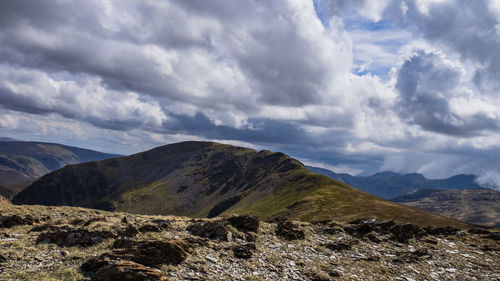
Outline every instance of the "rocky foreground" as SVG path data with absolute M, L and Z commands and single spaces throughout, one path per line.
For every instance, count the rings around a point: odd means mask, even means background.
M 124 213 L 111 213 L 87 209 L 66 207 L 12 206 L 6 201 L 0 201 L 0 280 L 245 280 L 500 280 L 500 232 L 483 229 L 471 229 L 463 231 L 452 228 L 420 228 L 412 225 L 371 219 L 358 220 L 348 224 L 341 224 L 331 221 L 308 223 L 286 221 L 262 222 L 250 216 L 208 219 L 194 219 L 182 217 L 133 215 Z

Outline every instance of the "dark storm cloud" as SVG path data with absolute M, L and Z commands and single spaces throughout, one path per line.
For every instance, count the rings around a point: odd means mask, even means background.
M 490 160 L 474 162 L 483 155 L 472 153 L 474 145 L 457 147 L 443 156 L 436 151 L 447 151 L 448 144 L 498 131 L 497 104 L 481 97 L 495 95 L 499 82 L 499 63 L 495 15 L 488 7 L 488 1 L 413 1 L 319 0 L 312 2 L 308 0 L 244 1 L 195 0 L 189 1 L 130 1 L 0 0 L 0 132 L 13 131 L 59 132 L 63 136 L 70 127 L 75 134 L 64 139 L 78 138 L 97 139 L 111 147 L 118 143 L 124 148 L 123 153 L 135 152 L 150 145 L 193 138 L 249 143 L 286 152 L 301 158 L 375 172 L 382 163 L 392 168 L 450 170 L 460 161 L 469 161 L 474 172 L 482 164 L 494 165 Z M 359 8 L 361 16 L 377 20 L 378 13 L 393 24 L 409 30 L 449 56 L 426 50 L 408 57 L 394 68 L 394 80 L 387 84 L 375 76 L 353 74 L 353 43 L 340 18 L 347 15 Z M 457 110 L 457 98 L 471 102 L 465 110 Z M 433 163 L 440 155 L 449 162 Z M 470 86 L 464 79 L 472 80 L 480 91 Z M 389 157 L 400 152 L 403 159 Z M 463 69 L 475 74 L 464 77 Z M 424 161 L 411 161 L 423 155 Z M 319 22 L 316 12 L 323 17 Z
M 204 107 L 219 109 L 225 104 L 243 112 L 254 111 L 258 108 L 257 102 L 266 104 L 298 106 L 320 102 L 320 91 L 329 76 L 331 65 L 318 54 L 315 43 L 304 39 L 297 31 L 298 25 L 291 16 L 291 12 L 277 3 L 268 8 L 265 2 L 248 2 L 237 4 L 217 0 L 209 5 L 192 1 L 182 2 L 124 1 L 110 10 L 98 1 L 83 2 L 47 1 L 42 2 L 22 1 L 2 1 L 0 5 L 2 24 L 0 36 L 0 60 L 14 65 L 51 71 L 66 71 L 76 74 L 82 73 L 97 76 L 111 89 L 119 91 L 128 90 Z M 257 99 L 240 102 L 238 97 L 226 98 L 241 90 L 224 84 L 216 85 L 208 80 L 204 89 L 193 89 L 180 85 L 179 80 L 204 80 L 203 74 L 195 71 L 201 55 L 207 61 L 203 64 L 220 65 L 222 69 L 212 68 L 213 72 L 228 70 L 217 75 L 245 75 L 235 82 L 248 88 Z M 178 69 L 176 73 L 163 73 L 159 70 L 165 60 L 172 67 Z M 203 91 L 211 98 L 201 98 L 192 93 L 197 90 Z M 257 19 L 266 20 L 266 24 L 259 25 L 249 24 Z M 282 7 L 284 16 L 277 18 L 274 13 Z M 152 45 L 161 53 L 150 53 Z M 170 57 L 162 60 L 162 54 L 166 54 Z
M 308 146 L 314 147 L 315 146 L 330 145 L 333 147 L 343 147 L 350 137 L 349 134 L 339 131 L 330 131 L 325 134 L 314 136 L 309 133 L 298 124 L 292 121 L 285 121 L 256 118 L 252 118 L 248 120 L 248 125 L 240 128 L 236 128 L 222 125 L 216 125 L 206 116 L 202 113 L 198 113 L 192 117 L 184 115 L 170 115 L 170 119 L 164 123 L 164 129 L 171 133 L 177 133 L 192 134 L 205 137 L 205 138 L 222 140 L 227 139 L 250 142 L 259 144 L 280 145 L 284 147 L 289 145 Z
M 344 148 L 348 142 L 352 142 L 353 136 L 349 133 L 343 130 L 331 130 L 322 134 L 316 135 L 312 135 L 293 122 L 261 119 L 250 119 L 247 127 L 239 128 L 235 128 L 227 126 L 219 126 L 215 125 L 205 116 L 201 112 L 192 117 L 181 115 L 178 116 L 172 115 L 170 120 L 166 123 L 164 129 L 171 133 L 188 133 L 214 140 L 223 140 L 228 139 L 246 142 L 271 148 L 276 151 L 281 151 L 300 159 L 313 159 L 317 162 L 321 162 L 328 163 L 332 165 L 344 165 L 365 171 L 365 174 L 375 173 L 377 169 L 383 162 L 383 157 L 377 154 L 357 153 L 346 153 Z

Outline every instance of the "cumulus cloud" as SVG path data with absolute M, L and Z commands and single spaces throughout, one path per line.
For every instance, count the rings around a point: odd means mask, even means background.
M 149 102 L 140 99 L 139 95 L 131 92 L 118 92 L 106 89 L 101 86 L 99 80 L 82 78 L 80 82 L 55 79 L 40 71 L 25 69 L 15 69 L 1 64 L 0 69 L 0 95 L 2 99 L 2 106 L 8 109 L 38 114 L 51 113 L 57 113 L 65 117 L 83 120 L 98 126 L 113 129 L 128 129 L 141 126 L 152 127 L 161 125 L 167 117 L 157 102 Z
M 300 134 L 310 127 L 355 127 L 357 115 L 352 111 L 362 102 L 345 94 L 352 83 L 358 83 L 352 76 L 352 56 L 350 40 L 338 19 L 327 29 L 322 25 L 310 1 L 283 1 L 270 3 L 257 1 L 240 4 L 229 4 L 225 1 L 213 1 L 208 5 L 202 1 L 177 2 L 169 1 L 120 1 L 119 5 L 112 1 L 91 1 L 83 3 L 68 1 L 49 1 L 43 4 L 20 1 L 4 1 L 0 4 L 3 22 L 0 32 L 0 58 L 6 79 L 11 80 L 2 87 L 2 106 L 9 109 L 42 114 L 55 113 L 106 128 L 124 130 L 141 126 L 148 131 L 169 133 L 181 131 L 195 135 L 204 134 L 218 139 L 251 137 L 266 142 L 280 142 L 280 135 L 266 132 L 269 127 L 285 135 Z M 21 73 L 28 79 L 22 83 Z M 133 112 L 130 117 L 123 113 Z
M 497 155 L 500 73 L 499 27 L 500 10 L 498 1 L 432 0 L 377 1 L 355 0 L 203 1 L 139 1 L 127 0 L 87 1 L 51 0 L 45 1 L 7 0 L 0 3 L 0 133 L 19 138 L 58 141 L 84 146 L 88 143 L 101 150 L 124 153 L 136 152 L 160 144 L 188 139 L 214 140 L 284 151 L 322 166 L 368 174 L 385 169 L 407 172 L 420 171 L 434 176 L 460 172 L 481 173 L 480 168 L 497 163 L 486 155 Z
M 398 67 L 395 87 L 399 94 L 397 109 L 399 115 L 410 123 L 416 124 L 427 130 L 454 135 L 465 135 L 476 134 L 484 130 L 498 130 L 498 121 L 495 108 L 492 108 L 480 98 L 475 97 L 471 90 L 467 88 L 463 79 L 465 71 L 460 64 L 446 59 L 443 54 L 430 52 L 418 48 Z M 462 106 L 470 108 L 464 110 Z

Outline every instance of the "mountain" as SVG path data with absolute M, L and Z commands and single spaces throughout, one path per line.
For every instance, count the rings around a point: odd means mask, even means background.
M 475 181 L 477 176 L 472 175 L 462 174 L 453 176 L 447 179 L 426 179 L 423 175 L 415 173 L 407 174 L 402 174 L 391 172 L 383 172 L 372 175 L 373 176 L 361 177 L 353 176 L 348 174 L 338 173 L 322 168 L 308 166 L 306 167 L 312 171 L 343 182 L 373 195 L 388 199 L 419 189 L 460 189 L 481 188 Z
M 447 190 L 429 189 L 423 189 L 393 198 L 392 201 L 414 207 L 444 216 L 464 221 L 469 223 L 493 227 L 500 227 L 500 191 L 488 189 Z
M 28 185 L 35 179 L 50 172 L 61 168 L 65 165 L 105 159 L 119 156 L 85 149 L 67 146 L 59 144 L 6 140 L 8 138 L 3 138 L 0 142 L 0 195 L 10 197 Z
M 406 221 L 421 225 L 462 225 L 461 223 L 385 200 L 360 191 L 340 182 L 312 172 L 305 168 L 302 163 L 282 153 L 267 152 L 209 142 L 183 142 L 159 147 L 142 153 L 100 161 L 67 166 L 40 178 L 13 198 L 15 204 L 66 205 L 153 215 L 178 215 L 196 217 L 205 217 L 224 216 L 232 214 L 252 214 L 266 220 L 281 217 L 286 217 L 306 221 L 329 219 L 348 221 L 365 217 Z
M 15 141 L 17 140 L 7 137 L 0 137 L 0 142 L 4 142 Z

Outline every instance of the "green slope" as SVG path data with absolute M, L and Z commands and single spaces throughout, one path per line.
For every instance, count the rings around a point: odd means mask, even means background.
M 129 156 L 69 166 L 44 176 L 16 196 L 12 201 L 17 204 L 67 205 L 146 214 L 169 214 L 199 217 L 237 214 L 254 214 L 263 219 L 286 217 L 308 221 L 323 219 L 335 219 L 343 221 L 364 217 L 391 218 L 401 221 L 407 221 L 422 225 L 447 225 L 464 226 L 457 222 L 401 205 L 367 194 L 335 180 L 311 172 L 298 161 L 282 153 L 276 153 L 206 142 L 185 142 L 163 146 L 146 152 Z

